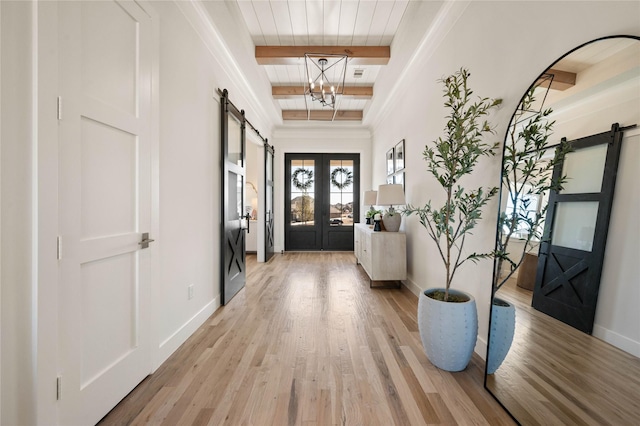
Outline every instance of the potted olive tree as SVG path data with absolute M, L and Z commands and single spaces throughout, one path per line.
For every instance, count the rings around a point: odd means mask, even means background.
M 468 86 L 469 72 L 465 68 L 441 80 L 444 86 L 445 107 L 449 110 L 444 135 L 426 147 L 423 153 L 429 173 L 434 177 L 447 196 L 442 207 L 433 206 L 430 200 L 424 207 L 407 206 L 402 213 L 408 216 L 416 214 L 431 239 L 435 242 L 446 273 L 443 288 L 427 289 L 420 295 L 418 310 L 418 325 L 423 346 L 430 361 L 439 368 L 450 371 L 460 371 L 466 367 L 472 355 L 477 336 L 477 313 L 475 301 L 471 295 L 450 288 L 457 270 L 469 260 L 474 262 L 492 255 L 474 253 L 467 255 L 463 252 L 466 239 L 481 218 L 481 210 L 498 191 L 498 187 L 469 189 L 460 186 L 460 180 L 471 173 L 481 158 L 494 155 L 499 143 L 487 143 L 483 140 L 486 134 L 493 134 L 494 130 L 485 118 L 491 110 L 501 104 L 501 99 L 479 98 L 472 97 L 473 92 Z
M 515 307 L 510 303 L 496 296 L 496 292 L 510 279 L 524 261 L 526 254 L 540 242 L 548 205 L 539 205 L 543 198 L 550 190 L 560 190 L 565 180 L 564 176 L 556 180 L 552 179 L 553 168 L 561 161 L 569 150 L 568 144 L 562 143 L 551 154 L 547 148 L 555 122 L 549 120 L 552 108 L 531 112 L 536 102 L 535 92 L 538 87 L 534 85 L 524 96 L 513 117 L 506 137 L 502 166 L 502 188 L 508 198 L 505 208 L 501 212 L 498 223 L 498 234 L 494 254 L 496 258 L 493 285 L 494 292 L 487 362 L 487 374 L 493 374 L 504 360 L 511 346 L 515 329 Z M 520 242 L 516 247 L 512 244 L 516 239 Z

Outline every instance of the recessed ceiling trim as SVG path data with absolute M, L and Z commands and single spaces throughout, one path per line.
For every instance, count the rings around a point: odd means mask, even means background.
M 274 99 L 294 99 L 301 96 L 304 96 L 305 90 L 303 86 L 272 86 L 272 94 Z M 364 100 L 372 99 L 373 93 L 373 86 L 345 86 L 341 98 L 352 98 Z
M 306 53 L 328 54 L 341 55 L 349 55 L 349 65 L 386 65 L 390 58 L 390 46 L 256 46 L 255 51 L 256 62 L 260 65 L 297 65 Z

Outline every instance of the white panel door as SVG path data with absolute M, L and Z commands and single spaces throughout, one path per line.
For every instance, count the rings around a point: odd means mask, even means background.
M 142 233 L 150 231 L 150 148 L 151 20 L 136 3 L 108 1 L 59 2 L 59 49 L 61 112 L 59 131 L 60 154 L 59 207 L 61 243 L 59 309 L 59 374 L 61 378 L 59 424 L 95 424 L 150 372 L 149 307 L 149 250 L 140 244 Z

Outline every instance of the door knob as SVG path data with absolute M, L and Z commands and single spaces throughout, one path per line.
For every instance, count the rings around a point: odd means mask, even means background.
M 144 249 L 149 247 L 149 243 L 154 242 L 155 240 L 149 238 L 149 233 L 142 233 L 142 240 L 138 243 L 141 247 L 141 249 Z

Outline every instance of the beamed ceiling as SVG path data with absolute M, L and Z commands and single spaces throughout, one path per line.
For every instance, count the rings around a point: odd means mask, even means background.
M 303 96 L 305 77 L 304 53 L 348 54 L 349 58 L 346 71 L 344 95 L 340 98 L 334 121 L 362 121 L 363 113 L 374 94 L 374 84 L 381 68 L 388 63 L 391 52 L 390 46 L 409 5 L 410 0 L 271 0 L 235 0 L 256 47 L 256 61 L 265 71 L 272 85 L 272 94 L 282 111 L 282 120 L 307 120 L 307 105 Z M 331 120 L 332 111 L 316 102 L 309 102 L 312 120 Z
M 370 103 L 374 101 L 376 95 L 375 84 L 383 67 L 391 60 L 393 53 L 391 46 L 400 28 L 409 25 L 419 3 L 412 0 L 227 0 L 229 5 L 234 3 L 255 47 L 255 65 L 263 69 L 271 84 L 274 102 L 281 108 L 283 121 L 292 122 L 296 120 L 344 121 L 361 122 Z M 344 93 L 338 104 L 338 110 L 334 117 L 332 110 L 323 107 L 317 102 L 305 102 L 304 85 L 306 79 L 304 53 L 347 54 L 349 58 L 347 66 Z M 578 74 L 606 57 L 624 49 L 628 42 L 624 40 L 613 40 L 605 44 L 595 43 L 580 52 L 580 57 L 573 55 L 571 61 L 561 61 L 554 65 L 552 91 L 558 94 L 574 85 Z M 437 14 L 442 2 L 433 1 L 433 17 Z M 431 24 L 428 20 L 422 24 L 426 35 Z M 307 112 L 308 104 L 311 110 L 309 118 Z

